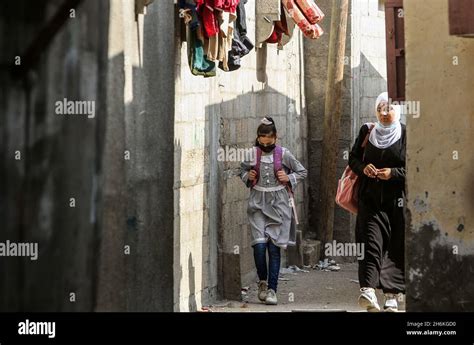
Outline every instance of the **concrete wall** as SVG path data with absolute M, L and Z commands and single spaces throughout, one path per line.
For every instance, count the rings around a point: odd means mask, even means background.
M 447 1 L 440 0 L 405 1 L 406 79 L 406 100 L 420 102 L 421 111 L 419 117 L 407 116 L 408 141 L 407 146 L 407 177 L 408 199 L 406 251 L 407 264 L 407 311 L 474 311 L 474 305 L 474 181 L 474 161 L 472 153 L 474 142 L 474 40 L 449 36 Z M 435 26 L 429 18 L 437 18 Z
M 88 311 L 93 309 L 95 295 L 94 280 L 97 256 L 97 177 L 100 172 L 98 161 L 101 138 L 99 134 L 101 126 L 100 117 L 89 119 L 83 115 L 59 115 L 55 113 L 55 102 L 63 99 L 96 101 L 97 114 L 104 110 L 101 95 L 103 85 L 99 77 L 104 61 L 104 45 L 100 44 L 107 24 L 98 14 L 102 12 L 107 19 L 107 7 L 95 1 L 86 1 L 76 9 L 76 18 L 70 18 L 48 48 L 44 48 L 32 69 L 26 71 L 24 52 L 39 30 L 56 11 L 58 2 L 35 4 L 24 1 L 2 3 L 1 18 L 4 44 L 1 52 L 2 72 L 2 94 L 0 102 L 1 143 L 1 208 L 2 212 L 1 241 L 24 242 L 37 242 L 39 247 L 38 260 L 33 262 L 27 258 L 10 257 L 1 259 L 0 309 L 4 311 Z M 21 65 L 14 65 L 15 55 L 22 58 Z M 21 160 L 14 159 L 17 149 L 21 154 Z M 75 199 L 75 207 L 70 207 L 70 197 Z M 70 301 L 70 293 L 75 293 L 75 302 Z
M 100 258 L 97 310 L 158 311 L 173 311 L 173 201 L 174 87 L 174 72 L 171 66 L 174 59 L 174 5 L 168 2 L 156 1 L 147 9 L 147 14 L 136 16 L 134 2 L 126 0 L 111 0 L 110 5 L 110 19 L 108 37 L 107 93 L 107 118 L 103 159 L 104 173 L 101 181 L 104 196 Z M 130 249 L 129 255 L 125 246 Z
M 309 227 L 305 237 L 321 239 L 321 235 L 317 233 L 317 227 L 321 204 L 320 193 L 321 162 L 326 88 L 332 5 L 333 0 L 318 1 L 318 5 L 325 14 L 325 18 L 320 24 L 325 32 L 321 38 L 315 41 L 306 40 L 304 41 L 306 110 L 308 115 L 308 148 L 309 170 Z M 348 16 L 346 40 L 346 63 L 344 69 L 344 77 L 342 93 L 342 105 L 341 128 L 339 135 L 339 145 L 340 153 L 338 163 L 338 178 L 347 163 L 343 158 L 343 152 L 349 145 L 351 137 L 351 83 L 351 67 L 349 58 L 351 53 L 351 17 Z M 350 236 L 349 214 L 336 206 L 334 221 L 334 238 L 339 241 L 350 241 Z M 352 4 L 350 4 L 349 14 L 352 10 Z
M 206 79 L 191 75 L 187 61 L 186 42 L 178 42 L 176 64 L 175 174 L 174 197 L 175 203 L 174 222 L 175 250 L 175 297 L 174 302 L 176 311 L 196 310 L 214 298 L 219 287 L 220 296 L 240 295 L 240 286 L 256 279 L 246 210 L 249 192 L 237 176 L 239 162 L 218 162 L 217 157 L 218 147 L 246 148 L 251 147 L 255 140 L 257 127 L 261 118 L 268 113 L 274 117 L 279 132 L 280 144 L 288 148 L 306 165 L 306 118 L 303 110 L 301 35 L 297 30 L 293 39 L 281 52 L 274 45 L 252 52 L 242 59 L 242 67 L 237 71 L 227 73 L 219 69 L 217 77 Z M 255 35 L 255 0 L 251 0 L 246 4 L 248 36 L 253 42 Z M 302 228 L 306 226 L 305 190 L 302 184 L 297 193 Z
M 367 122 L 372 122 L 376 121 L 375 109 L 375 102 L 378 95 L 382 92 L 387 91 L 386 39 L 385 38 L 385 14 L 383 1 L 379 0 L 352 0 L 353 7 L 352 16 L 351 57 L 352 81 L 351 85 L 353 122 L 352 120 L 352 145 L 359 132 L 360 127 Z
M 134 2 L 127 0 L 100 1 L 85 0 L 75 10 L 75 16 L 67 19 L 65 24 L 47 47 L 43 47 L 38 62 L 27 74 L 10 76 L 7 69 L 12 67 L 16 55 L 21 55 L 35 38 L 38 30 L 56 11 L 60 1 L 51 1 L 33 6 L 25 1 L 3 4 L 1 22 L 6 37 L 10 37 L 1 52 L 2 76 L 9 87 L 2 91 L 0 102 L 2 130 L 1 161 L 2 167 L 1 194 L 5 223 L 0 240 L 39 242 L 39 260 L 34 262 L 24 258 L 2 258 L 1 309 L 35 311 L 171 311 L 173 307 L 173 233 L 174 71 L 166 66 L 174 61 L 174 7 L 172 3 L 159 1 L 149 8 L 149 15 L 136 18 Z M 55 113 L 55 102 L 64 98 L 74 101 L 95 101 L 95 118 L 88 118 L 84 115 L 60 115 Z M 21 150 L 22 160 L 14 160 L 15 150 Z M 74 198 L 75 207 L 71 207 L 70 198 Z M 159 31 L 170 35 L 155 35 Z
M 386 90 L 385 29 L 385 17 L 383 4 L 377 0 L 352 0 L 349 4 L 349 14 L 347 32 L 342 107 L 341 129 L 339 135 L 339 146 L 340 150 L 336 183 L 348 163 L 348 153 L 353 144 L 361 126 L 365 122 L 374 120 L 374 106 L 375 100 L 379 93 Z M 322 0 L 317 3 L 326 15 L 321 25 L 326 33 L 322 38 L 316 41 L 305 41 L 305 86 L 309 133 L 308 151 L 310 164 L 309 188 L 310 202 L 310 223 L 308 237 L 319 236 L 316 232 L 321 200 L 319 198 L 321 159 L 321 153 L 327 72 L 328 47 L 329 43 L 332 0 Z M 351 217 L 348 212 L 336 206 L 334 224 L 334 239 L 343 242 L 354 241 L 354 235 L 355 217 Z

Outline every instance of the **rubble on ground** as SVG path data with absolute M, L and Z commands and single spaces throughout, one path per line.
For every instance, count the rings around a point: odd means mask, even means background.
M 326 272 L 333 271 L 338 271 L 342 268 L 337 264 L 336 264 L 335 260 L 330 260 L 326 258 L 326 259 L 323 261 L 320 260 L 318 264 L 313 267 L 313 269 L 319 270 L 322 271 L 328 271 Z

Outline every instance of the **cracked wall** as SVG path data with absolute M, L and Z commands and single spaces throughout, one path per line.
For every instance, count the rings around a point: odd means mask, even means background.
M 448 17 L 448 2 L 442 0 L 416 1 L 405 1 L 406 77 L 406 100 L 418 102 L 421 108 L 419 116 L 407 114 L 407 202 L 406 247 L 407 311 L 474 311 L 474 163 L 472 151 L 473 144 L 474 98 L 474 39 L 449 36 Z M 432 18 L 436 18 L 435 26 Z

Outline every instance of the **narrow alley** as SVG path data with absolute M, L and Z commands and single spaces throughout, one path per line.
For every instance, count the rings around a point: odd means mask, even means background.
M 219 301 L 213 305 L 203 307 L 202 311 L 221 312 L 327 312 L 332 311 L 355 312 L 366 312 L 358 306 L 357 301 L 359 294 L 357 272 L 357 263 L 338 264 L 340 271 L 326 271 L 309 267 L 304 267 L 298 271 L 285 270 L 286 273 L 281 274 L 278 294 L 279 304 L 275 306 L 267 305 L 258 301 L 256 283 L 242 289 L 242 301 Z M 405 311 L 405 306 L 403 296 L 399 304 L 399 312 Z M 383 301 L 383 293 L 377 292 L 379 300 Z
M 474 311 L 474 134 L 474 7 L 471 0 L 17 0 L 0 2 L 0 219 L 0 312 L 235 312 L 372 311 L 455 312 Z M 328 254 L 326 246 L 343 249 Z M 38 249 L 34 254 L 16 249 Z

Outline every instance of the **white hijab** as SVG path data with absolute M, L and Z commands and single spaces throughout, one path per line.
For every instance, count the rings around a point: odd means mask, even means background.
M 395 112 L 395 119 L 391 125 L 385 126 L 378 121 L 375 126 L 372 130 L 370 134 L 369 141 L 376 147 L 380 149 L 384 149 L 389 147 L 399 140 L 401 137 L 402 130 L 400 121 L 401 113 L 401 109 L 400 105 L 391 104 Z M 384 101 L 388 103 L 389 101 L 387 92 L 382 92 L 378 97 L 375 104 L 375 111 L 377 115 L 377 109 L 380 103 Z M 372 124 L 366 124 L 370 126 Z

